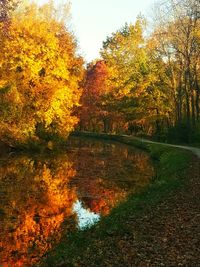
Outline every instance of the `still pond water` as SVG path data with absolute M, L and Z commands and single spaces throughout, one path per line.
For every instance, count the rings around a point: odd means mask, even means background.
M 0 161 L 0 266 L 30 266 L 37 263 L 45 253 L 49 251 L 62 237 L 64 233 L 88 227 L 98 221 L 103 216 L 107 215 L 120 202 L 124 201 L 130 193 L 136 192 L 149 183 L 154 171 L 148 155 L 142 151 L 136 149 L 119 143 L 100 141 L 94 139 L 78 138 L 73 137 L 69 139 L 67 146 L 62 154 L 54 156 L 36 156 L 32 157 L 25 155 L 4 157 Z

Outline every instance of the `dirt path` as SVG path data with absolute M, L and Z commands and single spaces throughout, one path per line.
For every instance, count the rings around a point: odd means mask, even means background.
M 147 140 L 142 138 L 132 137 L 131 137 L 127 135 L 122 135 L 125 137 L 132 138 L 145 143 L 156 144 L 164 145 L 169 147 L 173 147 L 185 149 L 190 151 L 199 158 L 200 158 L 200 148 L 188 146 L 178 145 L 171 144 L 158 142 Z

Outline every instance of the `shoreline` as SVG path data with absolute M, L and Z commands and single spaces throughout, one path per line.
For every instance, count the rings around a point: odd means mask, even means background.
M 104 218 L 97 224 L 91 228 L 81 232 L 73 233 L 67 236 L 63 237 L 62 241 L 50 252 L 48 254 L 41 266 L 77 266 L 83 266 L 87 260 L 86 254 L 88 253 L 95 254 L 96 249 L 104 249 L 108 239 L 113 241 L 120 235 L 123 239 L 126 234 L 127 229 L 122 226 L 127 224 L 125 223 L 130 221 L 132 217 L 139 218 L 144 216 L 148 216 L 149 211 L 153 210 L 169 197 L 185 187 L 189 179 L 188 178 L 189 172 L 191 175 L 191 165 L 195 158 L 190 152 L 185 150 L 152 143 L 144 143 L 139 140 L 125 136 L 121 136 L 91 133 L 73 133 L 72 135 L 89 137 L 116 141 L 130 145 L 144 150 L 150 153 L 151 158 L 158 161 L 157 172 L 157 176 L 152 183 L 147 186 L 139 193 L 134 195 L 130 195 L 127 200 L 112 210 L 111 214 Z M 105 243 L 104 247 L 99 246 L 99 239 L 101 243 Z M 96 266 L 94 265 L 90 265 L 88 261 L 86 266 Z M 104 261 L 103 254 L 100 260 Z M 99 265 L 103 267 L 107 265 Z

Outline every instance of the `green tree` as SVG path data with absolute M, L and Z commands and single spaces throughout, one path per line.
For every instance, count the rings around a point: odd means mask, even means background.
M 146 25 L 146 23 L 144 19 L 139 18 L 134 25 L 130 25 L 126 24 L 123 28 L 115 33 L 104 42 L 101 54 L 110 70 L 108 80 L 110 91 L 104 96 L 106 105 L 112 107 L 112 109 L 121 114 L 121 117 L 125 127 L 135 131 L 142 131 L 150 133 L 160 132 L 161 128 L 161 124 L 168 122 L 168 116 L 169 108 L 166 107 L 165 87 L 161 87 L 161 82 L 159 85 L 159 77 L 163 69 L 163 63 L 161 59 L 156 57 L 152 49 L 152 45 L 150 40 L 148 41 L 142 36 Z

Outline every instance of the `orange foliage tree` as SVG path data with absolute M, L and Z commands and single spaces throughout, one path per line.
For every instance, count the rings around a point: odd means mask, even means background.
M 104 93 L 106 88 L 106 83 L 105 85 L 107 74 L 107 70 L 106 65 L 104 61 L 98 61 L 88 65 L 87 69 L 86 74 L 85 82 L 83 88 L 83 93 L 81 99 L 81 103 L 82 105 L 80 111 L 79 109 L 80 119 L 81 117 L 80 124 L 80 128 L 89 130 L 90 129 L 94 130 L 98 128 L 100 126 L 98 126 L 100 119 L 100 115 L 101 97 Z
M 83 87 L 83 91 L 81 99 L 81 108 L 79 109 L 80 123 L 80 130 L 89 130 L 96 131 L 103 130 L 105 133 L 112 130 L 114 118 L 117 117 L 117 112 L 113 109 L 111 105 L 111 101 L 109 101 L 109 106 L 107 103 L 110 98 L 110 92 L 111 88 L 109 81 L 111 70 L 108 66 L 104 60 L 98 60 L 98 61 L 90 63 L 87 68 L 85 82 Z

